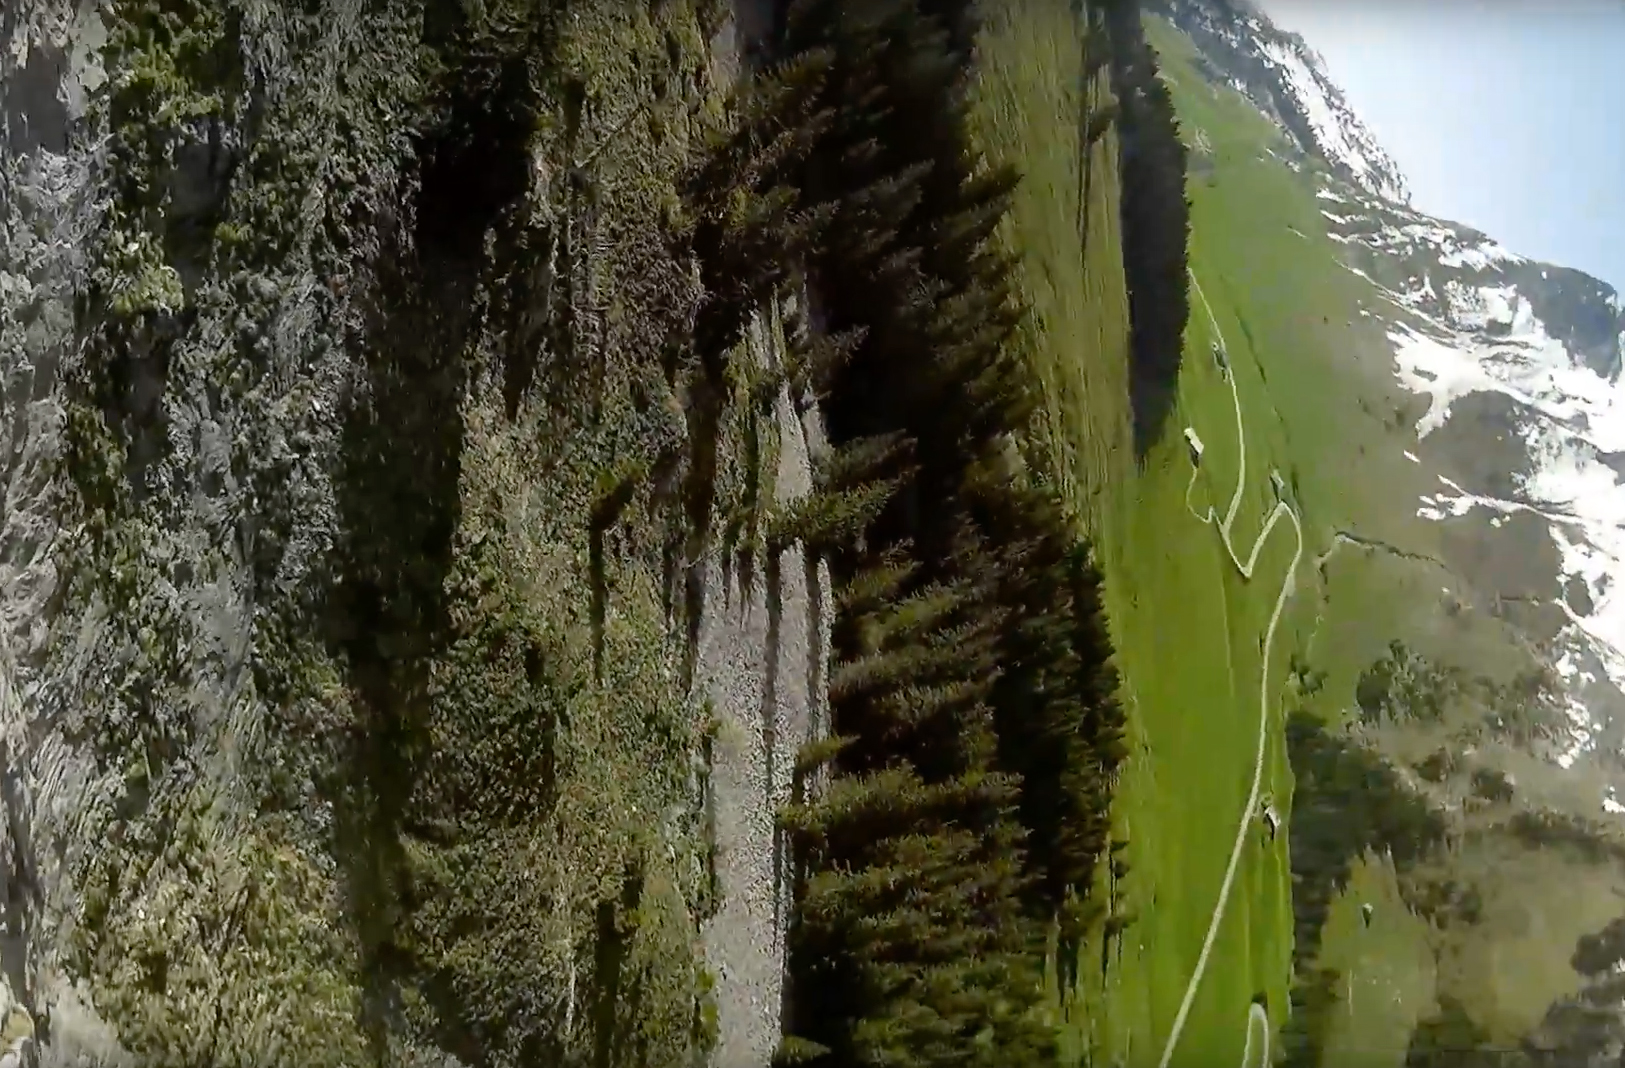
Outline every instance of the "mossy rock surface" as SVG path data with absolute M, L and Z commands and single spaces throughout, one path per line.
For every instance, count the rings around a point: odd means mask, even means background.
M 0 291 L 5 399 L 27 417 L 5 431 L 19 506 L 6 516 L 7 648 L 0 689 L 43 776 L 25 855 L 31 972 L 1 1039 L 38 1018 L 41 1047 L 107 1064 L 220 1065 L 398 1063 L 670 1065 L 700 1061 L 710 1040 L 697 933 L 709 891 L 698 798 L 700 711 L 691 695 L 680 562 L 711 513 L 691 507 L 692 401 L 680 347 L 702 293 L 683 235 L 689 209 L 683 183 L 729 118 L 709 50 L 724 11 L 706 0 L 655 5 L 390 0 L 373 5 L 127 0 L 101 12 L 97 79 L 75 67 L 81 109 L 60 157 L 9 153 L 0 172 L 8 255 Z M 65 4 L 35 0 L 0 35 L 29 34 L 82 64 L 90 54 Z M 717 422 L 718 478 L 739 479 L 740 431 L 732 414 Z M 14 554 L 25 518 L 31 549 Z

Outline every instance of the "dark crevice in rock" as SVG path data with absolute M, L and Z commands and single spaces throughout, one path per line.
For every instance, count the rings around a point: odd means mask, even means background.
M 601 681 L 603 674 L 603 644 L 609 592 L 605 564 L 605 535 L 616 523 L 636 492 L 637 482 L 633 477 L 622 477 L 606 495 L 594 504 L 589 521 L 589 557 L 590 611 L 594 677 Z
M 663 451 L 657 458 L 651 470 L 650 481 L 652 506 L 658 513 L 674 516 L 681 513 L 681 509 L 676 506 L 680 495 L 683 456 L 680 447 L 672 446 Z M 683 531 L 679 522 L 671 521 L 663 525 L 660 550 L 660 579 L 662 619 L 667 628 L 671 627 L 676 609 L 676 588 L 679 562 L 683 551 Z
M 102 411 L 108 426 L 118 428 L 125 443 L 124 472 L 133 503 L 144 502 L 155 488 L 149 484 L 149 473 L 169 452 L 169 422 L 164 403 L 173 356 L 172 349 L 190 326 L 190 318 L 161 312 L 123 332 L 127 350 L 109 363 Z
M 687 637 L 682 684 L 686 691 L 693 685 L 705 599 L 706 573 L 715 490 L 719 429 L 726 402 L 726 388 L 723 378 L 723 356 L 703 361 L 701 373 L 691 385 L 687 417 L 691 454 L 683 489 L 688 531 L 684 553 L 685 597 L 684 607 Z
M 637 1017 L 638 993 L 635 982 L 631 989 L 625 989 L 624 974 L 631 955 L 631 924 L 644 890 L 645 874 L 635 861 L 622 875 L 619 898 L 601 899 L 597 907 L 593 977 L 594 1003 L 592 1010 L 594 1033 L 594 1067 L 602 1068 L 626 1062 L 625 1053 L 628 1045 L 640 1036 L 619 1025 L 621 1019 Z
M 0 803 L 4 804 L 12 855 L 5 858 L 3 875 L 5 883 L 3 947 L 0 951 L 0 963 L 11 990 L 19 996 L 31 1015 L 37 1014 L 29 972 L 27 948 L 34 940 L 33 928 L 42 902 L 36 854 L 30 829 L 33 815 L 23 788 L 23 772 L 15 759 L 17 755 L 9 744 L 0 742 Z
M 522 197 L 528 181 L 528 139 L 535 122 L 529 109 L 518 102 L 528 95 L 528 73 L 519 59 L 503 64 L 493 94 L 454 102 L 449 131 L 422 144 L 422 186 L 418 201 L 416 241 L 420 250 L 436 250 L 449 257 L 470 261 L 481 253 L 486 231 L 501 209 Z
M 457 290 L 467 290 L 467 279 L 444 282 L 441 300 L 424 300 L 416 278 L 398 278 L 384 284 L 396 292 L 377 312 L 366 358 L 370 397 L 351 417 L 345 433 L 345 466 L 338 483 L 343 538 L 340 551 L 342 578 L 333 598 L 330 630 L 362 709 L 344 774 L 352 789 L 349 812 L 341 812 L 341 852 L 349 855 L 353 903 L 373 986 L 372 1026 L 380 1034 L 385 1023 L 383 974 L 391 971 L 392 888 L 402 864 L 399 833 L 415 772 L 412 758 L 425 720 L 429 662 L 443 638 L 446 623 L 442 591 L 451 560 L 451 540 L 458 523 L 458 475 L 462 434 L 459 416 L 461 323 L 438 320 L 431 308 L 460 309 Z
M 815 553 L 803 553 L 804 579 L 808 593 L 809 616 L 807 626 L 806 694 L 823 695 L 826 691 L 826 665 L 828 658 L 825 637 L 826 624 L 820 558 Z M 820 696 L 811 700 L 811 719 L 808 734 L 815 739 L 827 736 L 827 716 Z M 798 803 L 803 799 L 798 795 L 794 800 Z
M 505 414 L 510 421 L 517 418 L 523 400 L 535 384 L 538 367 L 548 343 L 548 328 L 553 308 L 558 237 L 555 230 L 542 234 L 527 233 L 510 252 L 515 267 L 501 296 L 506 303 L 507 343 L 503 369 L 503 394 Z
M 216 117 L 203 122 L 194 133 L 195 139 L 176 148 L 170 169 L 164 179 L 166 187 L 164 245 L 166 260 L 176 271 L 189 298 L 195 293 L 209 265 L 209 256 L 218 224 L 222 221 L 233 176 L 243 151 L 238 134 Z
M 769 551 L 765 571 L 765 591 L 767 615 L 765 670 L 761 693 L 760 720 L 763 744 L 763 811 L 774 811 L 777 807 L 774 800 L 775 766 L 778 761 L 779 679 L 783 618 L 782 564 L 781 554 Z M 783 827 L 775 821 L 774 830 L 772 885 L 776 911 L 786 891 L 784 865 L 786 846 Z

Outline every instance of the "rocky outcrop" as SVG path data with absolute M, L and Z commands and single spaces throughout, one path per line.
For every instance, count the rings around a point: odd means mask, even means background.
M 696 683 L 708 700 L 712 718 L 708 799 L 719 905 L 705 928 L 706 959 L 714 972 L 719 1031 L 712 1063 L 721 1068 L 767 1065 L 780 1040 L 792 874 L 788 846 L 776 821 L 781 808 L 799 797 L 802 785 L 794 767 L 800 746 L 826 733 L 825 676 L 832 611 L 828 569 L 796 545 L 774 557 L 763 547 L 748 546 L 714 558 L 708 566 Z M 811 450 L 821 442 L 815 411 L 801 412 L 783 387 L 773 405 L 776 466 L 771 489 L 775 506 L 783 507 L 812 490 Z M 784 345 L 776 314 L 754 325 L 750 347 L 756 360 L 776 366 Z
M 70 148 L 70 129 L 82 116 L 84 90 L 102 76 L 92 51 L 94 14 L 65 4 L 9 5 L 0 20 L 0 103 L 5 122 L 0 166 L 0 428 L 0 761 L 0 918 L 0 999 L 12 1030 L 35 1031 L 35 1017 L 62 1003 L 58 1018 L 66 1049 L 79 1044 L 73 1023 L 79 1000 L 61 972 L 51 925 L 62 913 L 63 855 L 40 845 L 66 847 L 61 831 L 91 770 L 86 760 L 60 744 L 39 704 L 50 685 L 44 669 L 50 641 L 48 606 L 58 591 L 58 499 L 53 482 L 64 418 L 60 395 L 61 365 L 72 358 L 75 324 L 74 301 L 90 269 L 85 247 L 96 219 L 95 156 L 81 143 Z M 108 1047 L 94 1022 L 84 1028 L 84 1045 Z

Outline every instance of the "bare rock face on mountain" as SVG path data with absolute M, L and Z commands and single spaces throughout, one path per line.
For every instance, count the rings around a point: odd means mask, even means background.
M 1321 159 L 1342 177 L 1374 195 L 1403 204 L 1409 196 L 1401 171 L 1355 114 L 1326 71 L 1322 59 L 1297 35 L 1279 29 L 1246 0 L 1156 0 L 1145 5 L 1146 11 L 1167 17 L 1192 38 L 1200 51 L 1199 65 L 1212 81 L 1235 88 L 1284 129 L 1300 153 Z
M 1343 247 L 1348 265 L 1374 283 L 1379 299 L 1362 312 L 1388 334 L 1399 379 L 1419 400 L 1416 453 L 1438 472 L 1438 487 L 1417 501 L 1418 515 L 1445 525 L 1468 556 L 1481 556 L 1490 543 L 1505 543 L 1518 568 L 1479 573 L 1476 585 L 1489 598 L 1532 599 L 1554 607 L 1529 633 L 1569 684 L 1576 748 L 1589 747 L 1618 711 L 1625 680 L 1625 637 L 1612 578 L 1625 558 L 1618 522 L 1625 489 L 1614 457 L 1625 449 L 1617 414 L 1625 400 L 1619 377 L 1625 345 L 1625 308 L 1613 288 L 1580 272 L 1522 258 L 1468 227 L 1444 222 L 1331 178 L 1320 192 L 1328 234 Z M 1550 560 L 1543 575 L 1529 574 L 1528 561 Z

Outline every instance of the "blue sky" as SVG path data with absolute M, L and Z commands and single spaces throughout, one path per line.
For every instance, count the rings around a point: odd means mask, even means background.
M 1256 0 L 1278 26 L 1299 33 L 1324 59 L 1329 74 L 1405 174 L 1417 209 L 1481 229 L 1518 254 L 1584 270 L 1625 291 L 1625 0 Z

